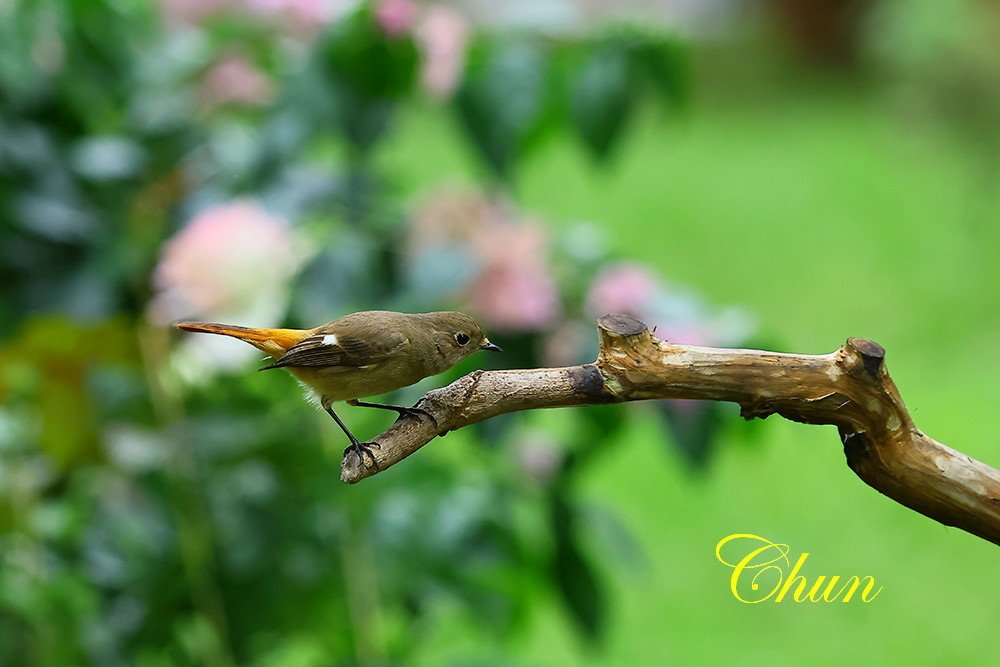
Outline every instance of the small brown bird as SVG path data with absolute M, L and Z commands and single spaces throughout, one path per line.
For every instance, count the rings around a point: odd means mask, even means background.
M 478 350 L 501 350 L 489 341 L 479 325 L 467 315 L 457 312 L 440 312 L 409 314 L 387 311 L 365 311 L 344 316 L 313 329 L 266 329 L 208 323 L 177 323 L 175 327 L 187 331 L 220 334 L 235 337 L 256 347 L 272 357 L 275 361 L 261 369 L 285 368 L 291 372 L 338 424 L 352 443 L 345 451 L 354 450 L 361 464 L 365 453 L 378 467 L 370 448 L 378 443 L 359 441 L 331 408 L 331 402 L 343 400 L 350 405 L 396 411 L 400 417 L 425 415 L 434 419 L 423 410 L 379 403 L 363 402 L 357 399 L 389 392 L 413 384 L 424 378 L 441 373 Z

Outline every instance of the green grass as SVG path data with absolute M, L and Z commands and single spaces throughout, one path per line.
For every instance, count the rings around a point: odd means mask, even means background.
M 758 316 L 763 332 L 788 352 L 831 352 L 849 336 L 872 337 L 888 349 L 887 363 L 919 427 L 934 438 L 998 466 L 1000 449 L 991 412 L 1000 401 L 998 270 L 1000 196 L 976 188 L 975 161 L 943 128 L 925 121 L 899 118 L 885 96 L 843 83 L 838 87 L 787 87 L 772 96 L 703 94 L 684 119 L 671 122 L 648 116 L 632 131 L 615 166 L 596 168 L 572 141 L 555 140 L 532 158 L 520 178 L 518 203 L 557 224 L 577 218 L 601 222 L 621 254 L 650 263 L 672 280 L 695 286 L 716 303 L 743 305 Z M 541 601 L 527 635 L 513 645 L 512 656 L 536 664 L 994 664 L 1000 645 L 1000 570 L 997 547 L 913 513 L 868 488 L 847 468 L 835 430 L 769 419 L 762 427 L 759 447 L 745 446 L 745 429 L 731 429 L 708 475 L 696 479 L 664 451 L 659 432 L 642 424 L 585 480 L 581 499 L 611 507 L 637 537 L 647 565 L 608 567 L 604 573 L 613 592 L 611 630 L 603 652 L 579 643 L 553 600 Z M 715 542 L 733 532 L 754 532 L 811 554 L 806 570 L 814 575 L 874 575 L 885 589 L 872 604 L 739 604 L 728 594 L 728 570 L 714 559 Z M 383 158 L 405 191 L 414 192 L 459 173 L 470 182 L 477 168 L 438 113 L 411 116 Z M 614 565 L 614 548 L 598 546 L 603 564 Z

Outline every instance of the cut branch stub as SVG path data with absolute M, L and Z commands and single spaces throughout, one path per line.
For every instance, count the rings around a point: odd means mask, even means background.
M 435 419 L 403 419 L 376 439 L 382 448 L 374 451 L 379 468 L 362 465 L 352 453 L 342 460 L 341 480 L 354 483 L 392 466 L 440 434 L 505 413 L 522 410 L 649 399 L 683 398 L 737 402 L 745 418 L 764 417 L 774 413 L 801 423 L 837 425 L 849 466 L 866 483 L 902 504 L 939 521 L 1000 544 L 1000 472 L 927 437 L 916 428 L 884 364 L 885 350 L 873 341 L 853 337 L 831 355 L 807 355 L 675 345 L 655 338 L 641 321 L 626 315 L 607 315 L 599 319 L 600 349 L 595 363 L 564 368 L 494 371 L 477 371 L 427 395 L 417 404 Z
M 865 367 L 873 378 L 878 379 L 883 365 L 885 354 L 884 348 L 876 342 L 870 340 L 859 338 L 848 338 L 847 345 L 853 348 L 860 356 Z
M 609 314 L 601 317 L 598 322 L 600 329 L 607 334 L 622 336 L 634 336 L 639 335 L 647 330 L 646 324 L 639 320 L 628 315 L 618 314 Z

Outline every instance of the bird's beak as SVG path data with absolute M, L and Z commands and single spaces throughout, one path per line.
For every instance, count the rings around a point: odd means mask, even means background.
M 503 350 L 501 347 L 491 342 L 487 339 L 484 339 L 482 344 L 480 345 L 480 349 L 484 350 L 495 351 L 499 352 Z

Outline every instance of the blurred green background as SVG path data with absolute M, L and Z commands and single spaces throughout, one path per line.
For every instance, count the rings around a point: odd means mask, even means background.
M 990 1 L 642 2 L 376 3 L 263 0 L 146 3 L 105 0 L 0 3 L 0 610 L 0 665 L 647 664 L 993 664 L 999 646 L 1000 578 L 992 545 L 904 509 L 866 486 L 847 469 L 836 431 L 777 420 L 744 424 L 733 406 L 666 402 L 515 415 L 449 434 L 392 469 L 351 488 L 338 482 L 342 435 L 284 373 L 254 373 L 256 356 L 238 342 L 176 335 L 169 323 L 189 317 L 260 326 L 311 326 L 352 310 L 462 308 L 479 318 L 505 350 L 390 397 L 403 403 L 475 367 L 531 367 L 593 360 L 596 315 L 631 311 L 671 341 L 825 354 L 853 335 L 885 345 L 889 368 L 922 431 L 994 466 L 1000 453 L 988 411 L 1000 399 L 995 348 L 1000 338 L 1000 38 L 1000 6 Z M 713 555 L 718 540 L 737 532 L 755 533 L 810 554 L 807 575 L 873 575 L 885 589 L 871 604 L 740 604 L 729 594 L 729 572 Z M 341 414 L 356 433 L 374 436 L 390 418 L 346 407 Z

